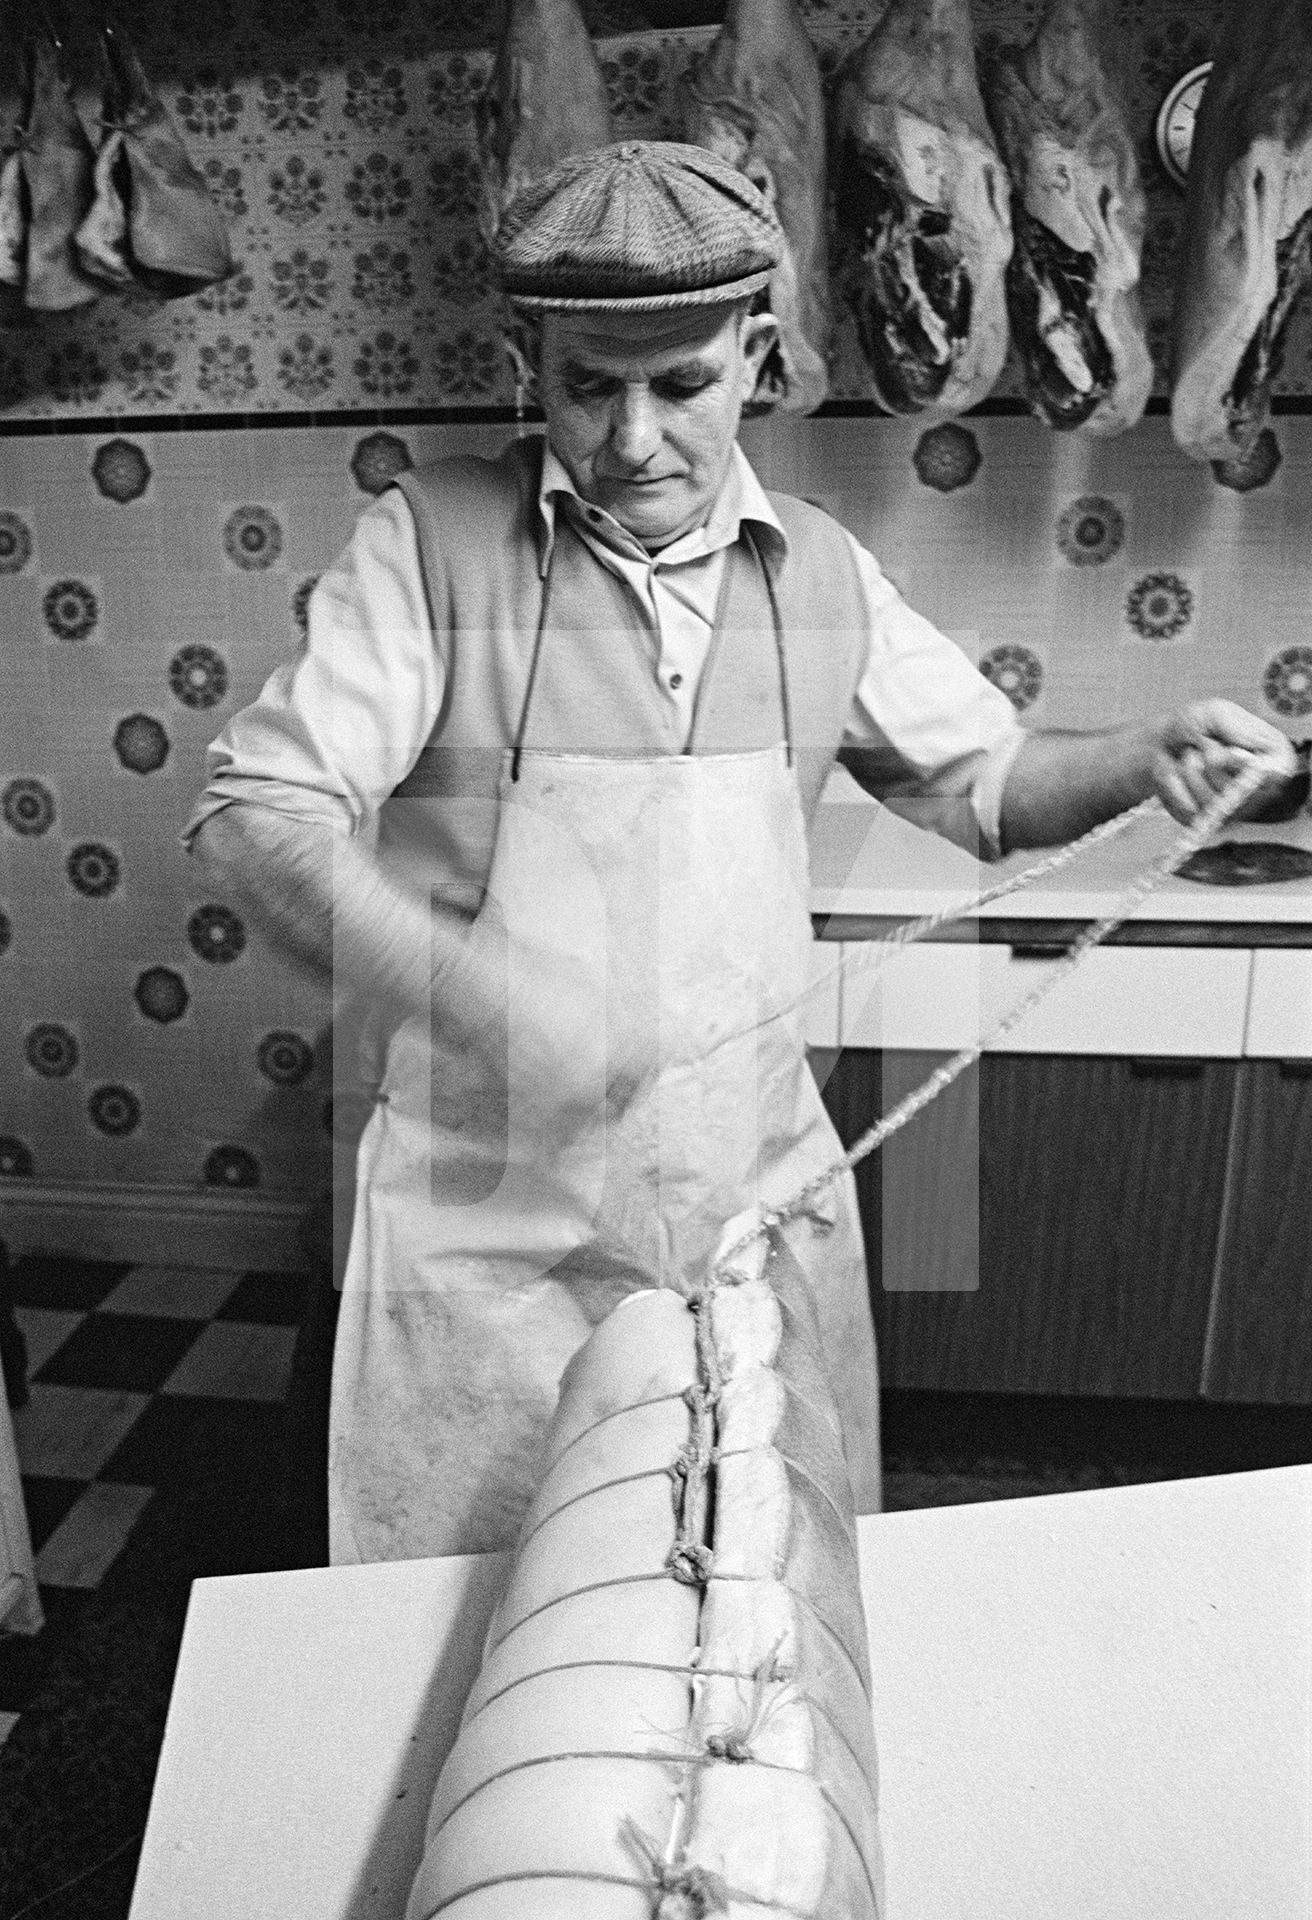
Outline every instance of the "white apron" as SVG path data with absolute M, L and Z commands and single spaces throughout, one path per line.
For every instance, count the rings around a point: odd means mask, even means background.
M 329 1457 L 330 1557 L 334 1563 L 491 1551 L 511 1545 L 538 1476 L 538 1452 L 566 1362 L 615 1303 L 638 1287 L 696 1285 L 729 1219 L 751 1205 L 779 1203 L 841 1151 L 807 1064 L 799 1027 L 811 945 L 806 837 L 790 742 L 748 753 L 620 758 L 538 751 L 522 745 L 550 604 L 546 591 L 516 746 L 505 754 L 487 898 L 471 928 L 464 965 L 505 986 L 504 1047 L 469 1048 L 445 1033 L 442 1013 L 409 1019 L 393 1037 L 377 1102 L 360 1141 L 356 1204 L 334 1352 Z M 789 1228 L 790 1245 L 813 1281 L 860 1511 L 879 1507 L 878 1384 L 865 1266 L 851 1175 L 832 1189 L 820 1219 Z M 738 550 L 730 550 L 717 620 L 719 631 Z M 776 615 L 785 733 L 788 690 Z

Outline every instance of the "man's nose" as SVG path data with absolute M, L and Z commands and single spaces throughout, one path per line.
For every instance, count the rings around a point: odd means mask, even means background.
M 617 461 L 626 468 L 639 468 L 651 458 L 659 444 L 660 433 L 655 402 L 646 387 L 628 386 L 616 397 L 610 437 L 613 454 Z

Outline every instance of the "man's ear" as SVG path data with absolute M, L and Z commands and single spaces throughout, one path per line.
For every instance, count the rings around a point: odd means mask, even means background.
M 747 314 L 741 324 L 741 341 L 744 359 L 744 382 L 742 398 L 745 405 L 754 396 L 764 364 L 779 338 L 779 329 L 775 317 L 768 310 Z
M 518 395 L 527 403 L 536 403 L 540 396 L 540 382 L 543 346 L 541 318 L 513 308 L 508 308 L 501 330 L 502 343 L 510 361 Z

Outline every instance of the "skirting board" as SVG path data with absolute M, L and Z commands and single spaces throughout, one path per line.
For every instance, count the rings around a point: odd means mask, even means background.
M 43 1185 L 24 1182 L 0 1190 L 0 1239 L 6 1243 L 11 1259 L 27 1252 L 67 1253 L 84 1258 L 144 1265 L 197 1266 L 293 1273 L 305 1272 L 308 1262 L 298 1236 L 312 1199 L 282 1198 L 170 1188 L 150 1189 L 87 1185 Z

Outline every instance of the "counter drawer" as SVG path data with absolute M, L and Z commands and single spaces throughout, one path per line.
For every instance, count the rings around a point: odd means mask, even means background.
M 803 1011 L 803 1037 L 807 1047 L 832 1049 L 839 1046 L 841 985 L 843 962 L 843 949 L 840 943 L 814 941 L 811 948 L 809 973 L 810 987 Z
M 999 1041 L 997 1052 L 1238 1058 L 1244 1051 L 1245 1019 L 1253 957 L 1249 949 L 1124 948 L 1095 949 L 1022 1023 Z M 842 1046 L 954 1050 L 968 1045 L 1037 984 L 1052 960 L 1022 957 L 1008 946 L 923 942 L 901 952 L 878 972 L 860 964 L 869 945 L 846 944 L 840 1024 Z
M 1245 1052 L 1255 1058 L 1312 1058 L 1312 950 L 1261 949 L 1255 952 Z

